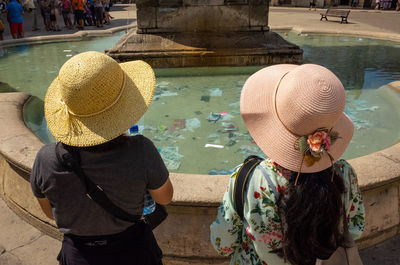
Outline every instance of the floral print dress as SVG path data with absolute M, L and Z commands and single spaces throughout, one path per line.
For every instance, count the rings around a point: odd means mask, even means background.
M 217 219 L 210 225 L 211 235 L 211 242 L 216 251 L 221 255 L 227 256 L 231 257 L 230 265 L 242 265 L 246 264 L 259 265 L 275 265 L 288 264 L 275 253 L 276 249 L 281 248 L 283 238 L 280 218 L 278 214 L 275 195 L 259 167 L 264 167 L 272 182 L 276 187 L 278 191 L 284 189 L 288 182 L 283 175 L 286 171 L 269 159 L 265 159 L 255 169 L 248 185 L 244 206 L 244 218 L 243 223 L 235 211 L 233 198 L 234 192 L 235 177 L 240 167 L 239 165 L 232 175 L 220 206 L 219 205 Z M 352 167 L 344 160 L 340 160 L 335 163 L 340 168 L 343 175 L 346 193 L 342 199 L 346 207 L 346 216 L 349 223 L 349 231 L 354 239 L 359 238 L 364 229 L 364 208 L 360 191 L 357 182 L 357 177 Z

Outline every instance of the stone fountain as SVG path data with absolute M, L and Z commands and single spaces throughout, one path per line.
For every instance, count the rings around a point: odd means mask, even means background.
M 121 62 L 140 59 L 146 61 L 155 68 L 194 67 L 199 66 L 231 66 L 268 65 L 282 63 L 288 63 L 301 64 L 303 52 L 298 46 L 286 41 L 276 33 L 269 31 L 268 23 L 269 1 L 265 0 L 137 0 L 137 29 L 132 30 L 111 49 L 107 51 L 108 55 Z
M 110 55 L 120 61 L 143 59 L 156 68 L 176 67 L 266 65 L 278 63 L 302 63 L 302 51 L 299 47 L 284 40 L 278 34 L 268 31 L 268 1 L 264 0 L 137 0 L 137 29 L 130 32 L 113 48 L 107 51 Z M 201 265 L 212 264 L 225 265 L 229 263 L 229 258 L 218 256 L 209 242 L 209 226 L 215 219 L 218 207 L 229 179 L 229 175 L 218 175 L 214 176 L 194 174 L 171 173 L 170 177 L 174 185 L 174 200 L 168 207 L 169 218 L 154 231 L 157 239 L 164 252 L 164 265 Z M 23 106 L 31 97 L 23 93 L 0 93 L 0 120 L 5 130 L 0 130 L 0 196 L 16 214 L 45 233 L 59 239 L 63 238 L 53 222 L 44 215 L 32 194 L 29 182 L 29 176 L 36 154 L 43 144 L 25 125 L 23 117 Z M 400 142 L 386 149 L 363 157 L 350 160 L 358 175 L 366 209 L 366 227 L 363 235 L 357 242 L 360 249 L 372 246 L 399 233 L 400 233 Z M 395 84 L 392 88 L 400 92 L 400 84 Z

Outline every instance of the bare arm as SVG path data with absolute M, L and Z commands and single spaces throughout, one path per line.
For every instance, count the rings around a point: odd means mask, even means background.
M 153 199 L 153 200 L 162 205 L 166 205 L 170 203 L 172 199 L 173 195 L 173 187 L 171 182 L 169 178 L 167 180 L 160 188 L 152 190 L 148 190 Z
M 51 206 L 49 200 L 46 198 L 37 198 L 37 199 L 42 210 L 47 217 L 51 219 L 54 219 L 51 209 Z

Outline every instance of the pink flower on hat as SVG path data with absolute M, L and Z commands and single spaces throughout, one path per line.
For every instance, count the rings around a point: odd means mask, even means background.
M 323 140 L 324 149 L 328 151 L 329 151 L 329 150 L 331 146 L 331 137 L 327 134 L 325 132 L 326 136 Z
M 307 142 L 309 145 L 312 151 L 317 152 L 319 152 L 321 148 L 321 146 L 326 138 L 327 137 L 329 137 L 325 131 L 318 131 L 313 134 L 308 136 Z
M 330 157 L 329 152 L 332 144 L 334 144 L 339 137 L 339 132 L 330 130 L 324 128 L 320 128 L 313 133 L 307 136 L 302 136 L 298 138 L 298 150 L 303 154 L 304 158 L 303 158 L 305 162 L 308 167 L 312 166 L 314 163 L 319 161 L 323 155 L 327 153 Z

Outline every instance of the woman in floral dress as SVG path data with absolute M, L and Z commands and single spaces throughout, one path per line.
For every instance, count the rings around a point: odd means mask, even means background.
M 266 157 L 253 171 L 247 186 L 243 209 L 243 221 L 234 208 L 235 181 L 240 165 L 232 175 L 218 211 L 217 219 L 211 224 L 211 243 L 219 254 L 231 257 L 231 265 L 253 264 L 272 265 L 290 264 L 303 265 L 314 265 L 317 259 L 328 259 L 337 248 L 343 245 L 343 217 L 347 221 L 349 233 L 355 239 L 360 236 L 364 228 L 364 209 L 356 175 L 351 165 L 344 160 L 339 160 L 350 142 L 354 129 L 352 121 L 343 113 L 346 101 L 344 87 L 338 78 L 329 70 L 321 66 L 311 64 L 295 65 L 284 64 L 267 67 L 253 74 L 246 82 L 242 91 L 240 103 L 241 115 L 251 135 Z

